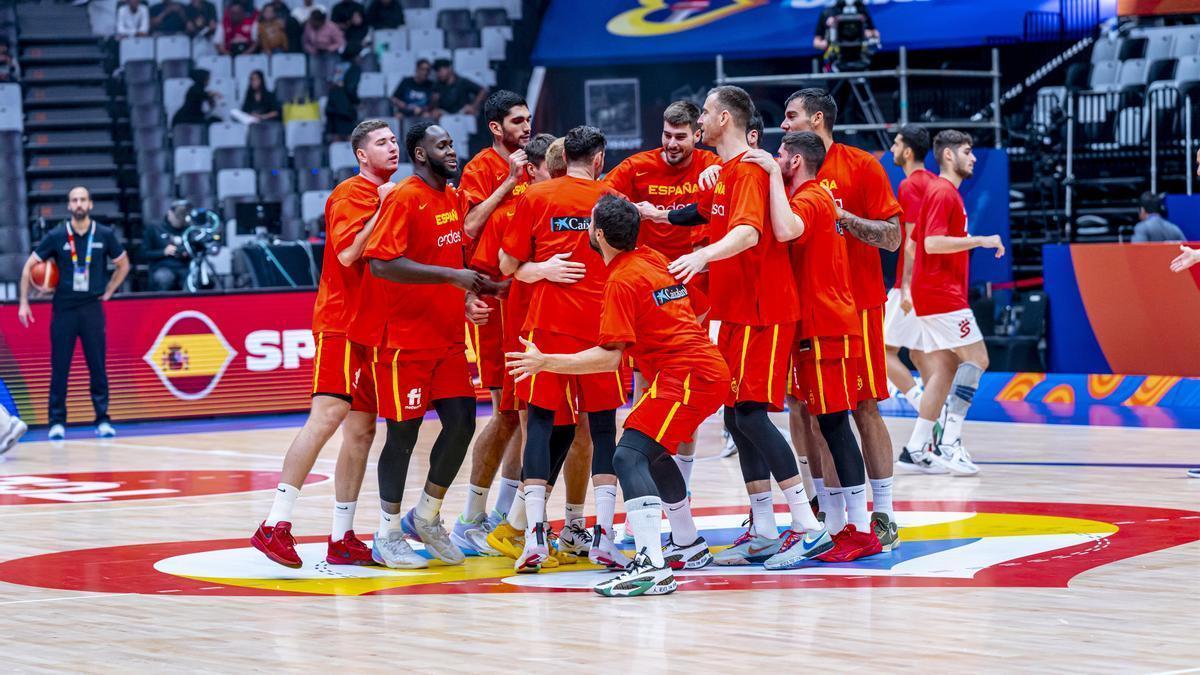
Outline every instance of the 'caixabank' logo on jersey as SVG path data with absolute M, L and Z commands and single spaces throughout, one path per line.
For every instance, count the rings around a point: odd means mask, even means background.
M 768 571 L 761 566 L 715 567 L 676 573 L 680 591 L 799 589 L 894 587 L 920 588 L 1025 587 L 1065 588 L 1076 575 L 1105 565 L 1200 540 L 1200 512 L 1132 506 L 1009 502 L 900 502 L 896 513 L 902 542 L 897 549 L 849 563 L 831 564 L 813 561 L 794 571 Z M 514 575 L 511 560 L 501 557 L 469 557 L 463 565 L 447 566 L 433 561 L 428 569 L 408 570 L 326 564 L 326 536 L 299 537 L 298 551 L 305 563 L 297 570 L 270 563 L 243 538 L 147 544 L 52 553 L 0 563 L 0 582 L 76 591 L 147 594 L 244 596 L 259 595 L 322 596 L 402 594 L 438 594 L 589 591 L 594 584 L 611 574 L 584 561 L 534 575 Z M 726 547 L 744 530 L 745 505 L 695 509 L 700 533 L 715 551 Z M 777 525 L 783 529 L 791 521 L 784 505 L 777 505 Z
M 570 231 L 581 232 L 589 230 L 591 222 L 590 216 L 556 216 L 551 218 L 551 231 L 556 232 Z
M 152 368 L 166 388 L 177 398 L 188 401 L 203 399 L 214 389 L 237 353 L 230 345 L 212 320 L 205 314 L 191 309 L 173 314 L 166 322 L 143 359 Z

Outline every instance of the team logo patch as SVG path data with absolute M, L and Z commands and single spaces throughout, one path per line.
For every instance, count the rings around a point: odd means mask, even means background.
M 903 547 L 843 565 L 812 562 L 796 570 L 773 572 L 756 565 L 742 568 L 713 567 L 676 574 L 682 591 L 899 587 L 1029 587 L 1066 588 L 1077 574 L 1112 563 L 1200 540 L 1200 512 L 1133 506 L 1006 502 L 909 502 L 896 505 Z M 435 562 L 427 569 L 408 571 L 378 567 L 332 566 L 325 563 L 326 536 L 300 537 L 298 551 L 305 563 L 301 569 L 284 568 L 268 561 L 241 539 L 146 544 L 53 553 L 0 563 L 0 581 L 28 586 L 90 592 L 225 596 L 278 595 L 305 596 L 542 592 L 585 591 L 609 573 L 585 564 L 564 566 L 537 575 L 516 576 L 509 559 L 470 557 L 462 566 L 445 566 Z M 726 547 L 743 531 L 744 505 L 696 509 L 697 526 L 715 550 Z M 782 530 L 791 522 L 784 505 L 777 506 L 777 526 Z
M 561 216 L 551 218 L 551 228 L 553 232 L 570 231 L 587 231 L 591 223 L 590 216 Z
M 673 301 L 688 298 L 688 293 L 686 288 L 682 283 L 667 287 L 655 290 L 652 294 L 656 305 L 660 306 Z
M 278 484 L 281 474 L 275 471 L 223 470 L 167 470 L 161 471 L 84 472 L 45 474 L 21 474 L 0 476 L 0 506 L 40 505 L 82 503 L 102 503 L 115 501 L 157 499 L 223 494 L 271 489 Z M 306 484 L 328 480 L 328 475 L 312 474 L 306 480 Z
M 212 320 L 202 312 L 186 310 L 175 314 L 167 321 L 143 359 L 155 372 L 165 387 L 176 397 L 183 400 L 199 400 L 207 396 L 216 386 L 237 353 L 230 345 Z

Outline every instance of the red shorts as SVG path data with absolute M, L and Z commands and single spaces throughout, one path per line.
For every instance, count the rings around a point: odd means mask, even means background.
M 860 379 L 856 368 L 862 357 L 862 342 L 859 336 L 807 338 L 797 341 L 793 350 L 793 362 L 792 395 L 797 399 L 805 402 L 810 413 L 817 415 L 853 410 L 857 407 Z
M 475 398 L 475 391 L 471 378 L 465 352 L 462 345 L 455 345 L 444 353 L 414 352 L 380 348 L 376 350 L 373 364 L 374 386 L 380 416 L 393 421 L 405 421 L 422 417 L 431 402 L 444 399 L 463 397 Z
M 626 403 L 623 384 L 619 371 L 581 375 L 565 375 L 543 371 L 516 384 L 517 397 L 526 403 L 550 410 L 558 411 L 566 408 L 571 412 L 572 421 L 579 412 L 597 412 L 617 409 Z M 544 353 L 572 354 L 596 346 L 587 341 L 576 337 L 563 334 L 534 330 L 528 338 Z
M 503 309 L 496 298 L 484 298 L 484 300 L 493 310 L 487 323 L 481 326 L 467 322 L 467 328 L 476 358 L 476 363 L 482 388 L 495 389 L 501 388 L 504 374 L 503 321 Z
M 375 412 L 375 402 L 371 386 L 369 349 L 350 341 L 343 333 L 319 333 L 316 337 L 317 342 L 314 366 L 312 396 L 322 395 L 335 397 L 351 403 L 352 409 L 365 412 Z
M 718 337 L 718 347 L 724 357 L 732 375 L 732 387 L 728 395 L 726 405 L 732 406 L 739 402 L 752 402 L 767 403 L 772 411 L 782 411 L 789 380 L 790 353 L 796 328 L 796 323 L 779 324 L 764 326 L 748 326 L 722 322 Z
M 624 429 L 636 429 L 663 445 L 670 454 L 675 454 L 679 445 L 692 440 L 699 425 L 723 405 L 729 393 L 729 382 L 692 382 L 689 374 L 681 381 L 677 376 L 659 373 L 632 409 L 624 424 Z
M 881 401 L 889 398 L 886 373 L 886 350 L 884 342 L 884 306 L 879 306 L 861 311 L 863 351 L 856 367 L 860 382 L 857 401 L 873 400 Z

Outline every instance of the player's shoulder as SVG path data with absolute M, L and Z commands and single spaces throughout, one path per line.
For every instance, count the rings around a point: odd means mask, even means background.
M 526 190 L 522 193 L 521 197 L 526 200 L 534 200 L 553 193 L 562 186 L 562 182 L 565 177 L 558 177 L 548 180 L 529 184 Z
M 358 198 L 364 196 L 368 196 L 373 193 L 377 195 L 377 187 L 372 184 L 366 179 L 359 174 L 355 174 L 339 183 L 331 192 L 328 198 L 331 202 L 349 198 Z
M 643 167 L 656 165 L 659 160 L 659 154 L 662 148 L 651 148 L 651 149 L 640 151 L 631 155 L 618 164 L 623 164 L 629 166 Z
M 719 156 L 714 152 L 700 148 L 695 148 L 693 151 L 693 161 L 697 161 L 701 164 L 706 167 L 716 164 L 721 164 L 722 162 Z
M 479 173 L 488 171 L 502 165 L 507 169 L 507 162 L 500 157 L 493 147 L 489 146 L 475 154 L 466 164 L 463 169 L 463 175 Z
M 738 158 L 726 164 L 722 172 L 728 174 L 738 180 L 747 179 L 745 180 L 759 181 L 765 184 L 769 184 L 770 175 L 763 168 L 749 162 L 742 161 L 741 155 Z

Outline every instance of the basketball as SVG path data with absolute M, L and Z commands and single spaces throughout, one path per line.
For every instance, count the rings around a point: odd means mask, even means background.
M 31 272 L 31 280 L 34 287 L 40 291 L 48 293 L 52 293 L 58 284 L 59 278 L 59 273 L 56 265 L 53 260 L 46 260 L 35 263 Z

